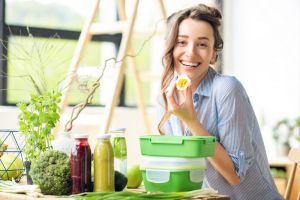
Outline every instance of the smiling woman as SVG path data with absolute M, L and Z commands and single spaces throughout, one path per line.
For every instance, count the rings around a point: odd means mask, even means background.
M 180 23 L 177 41 L 173 53 L 175 69 L 177 73 L 182 74 L 186 74 L 191 80 L 193 86 L 198 86 L 205 76 L 207 72 L 210 63 L 213 64 L 216 59 L 216 52 L 214 48 L 214 44 L 213 29 L 211 25 L 207 22 L 203 21 L 197 21 L 190 18 L 187 18 Z M 193 88 L 194 90 L 197 88 Z
M 215 8 L 200 4 L 177 12 L 168 18 L 168 28 L 164 58 L 164 73 L 162 79 L 160 100 L 159 113 L 161 120 L 158 127 L 161 134 L 173 136 L 183 135 L 188 136 L 215 136 L 217 140 L 215 155 L 207 158 L 207 166 L 203 187 L 212 187 L 222 194 L 226 194 L 232 199 L 242 200 L 265 199 L 282 199 L 277 190 L 271 175 L 261 134 L 257 120 L 248 96 L 243 86 L 235 77 L 218 74 L 211 66 L 216 62 L 218 52 L 223 49 L 223 42 L 219 30 L 220 22 L 222 17 L 220 11 Z M 191 83 L 186 90 L 177 90 L 176 85 L 177 74 L 185 74 L 191 79 Z

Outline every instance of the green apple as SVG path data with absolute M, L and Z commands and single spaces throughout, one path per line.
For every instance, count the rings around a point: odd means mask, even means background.
M 135 164 L 128 168 L 127 175 L 128 180 L 127 187 L 128 188 L 138 188 L 141 184 L 143 180 L 142 175 L 142 171 L 141 173 L 140 166 L 137 164 Z
M 0 179 L 7 180 L 11 180 L 12 178 L 16 178 L 22 174 L 23 170 L 23 163 L 21 158 L 14 154 L 5 154 L 1 157 L 0 168 Z

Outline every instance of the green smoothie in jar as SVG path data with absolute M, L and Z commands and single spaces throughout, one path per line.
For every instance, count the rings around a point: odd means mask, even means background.
M 97 135 L 97 143 L 94 150 L 94 192 L 110 192 L 115 191 L 114 174 L 114 154 L 112 146 L 110 142 L 110 134 L 101 134 Z
M 114 154 L 114 166 L 115 170 L 121 173 L 125 176 L 127 176 L 127 148 L 125 134 L 125 128 L 119 128 L 117 129 L 110 129 L 109 133 L 111 133 L 112 137 L 112 142 Z

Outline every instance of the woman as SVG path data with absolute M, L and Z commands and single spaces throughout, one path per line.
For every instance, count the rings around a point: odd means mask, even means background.
M 221 194 L 225 194 L 236 200 L 261 200 L 282 199 L 277 190 L 269 170 L 267 157 L 258 123 L 247 95 L 242 85 L 236 78 L 219 74 L 209 66 L 217 61 L 218 53 L 223 47 L 223 41 L 218 30 L 222 16 L 217 9 L 201 4 L 196 6 L 176 12 L 168 18 L 168 23 L 165 53 L 163 58 L 164 70 L 161 85 L 162 90 L 160 108 L 161 120 L 158 127 L 161 134 L 172 135 L 179 135 L 216 136 L 217 140 L 215 156 L 208 158 L 206 174 L 203 186 L 215 188 Z M 186 90 L 177 90 L 176 85 L 176 78 L 182 74 L 187 75 L 191 81 Z

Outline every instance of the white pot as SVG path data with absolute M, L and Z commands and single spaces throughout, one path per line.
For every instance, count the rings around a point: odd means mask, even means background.
M 54 150 L 58 150 L 66 153 L 66 154 L 70 156 L 71 155 L 71 151 L 72 147 L 74 144 L 74 139 L 70 133 L 66 132 L 60 132 L 57 137 L 52 143 L 52 146 Z

